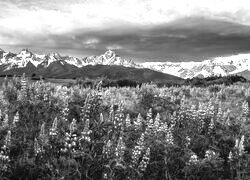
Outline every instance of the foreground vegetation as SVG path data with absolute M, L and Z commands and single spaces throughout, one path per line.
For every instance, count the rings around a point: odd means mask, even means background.
M 113 87 L 105 88 L 101 87 L 101 83 L 95 85 L 91 88 L 83 88 L 79 85 L 70 87 L 55 85 L 41 81 L 30 83 L 24 78 L 5 79 L 3 87 L 0 91 L 0 149 L 0 177 L 7 179 L 165 179 L 169 180 L 180 179 L 194 180 L 199 179 L 249 179 L 250 175 L 249 113 L 250 89 L 250 84 L 237 84 L 228 86 L 222 85 L 211 85 L 205 88 L 193 87 L 188 86 L 159 88 L 153 84 L 143 84 L 139 87 L 127 87 L 119 88 Z

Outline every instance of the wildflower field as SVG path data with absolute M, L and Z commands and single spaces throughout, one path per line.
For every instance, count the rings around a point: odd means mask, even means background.
M 241 180 L 250 178 L 250 126 L 249 115 L 250 85 L 246 83 L 227 86 L 221 85 L 214 85 L 204 88 L 199 88 L 187 86 L 175 87 L 165 87 L 159 88 L 152 84 L 144 84 L 140 87 L 102 88 L 99 83 L 93 88 L 83 88 L 79 86 L 68 87 L 39 81 L 30 83 L 25 77 L 20 78 L 15 77 L 10 79 L 5 79 L 0 92 L 0 179 L 76 179 L 97 180 L 102 179 L 115 180 L 126 179 L 135 180 L 139 179 L 180 180 L 184 179 L 191 180 L 236 179 Z

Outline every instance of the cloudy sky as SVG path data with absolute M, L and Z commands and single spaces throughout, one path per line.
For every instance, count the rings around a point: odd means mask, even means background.
M 24 48 L 28 48 L 33 51 L 39 53 L 47 53 L 51 51 L 56 51 L 60 53 L 81 57 L 91 55 L 100 55 L 108 49 L 114 50 L 121 56 L 135 59 L 135 61 L 179 61 L 202 60 L 218 56 L 223 56 L 241 53 L 250 53 L 250 0 L 152 0 L 0 0 L 0 48 L 9 51 L 17 52 Z

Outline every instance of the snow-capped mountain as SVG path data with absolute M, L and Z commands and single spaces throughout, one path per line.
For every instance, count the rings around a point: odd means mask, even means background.
M 115 53 L 114 51 L 108 50 L 102 55 L 98 56 L 94 56 L 86 57 L 84 60 L 85 64 L 88 65 L 94 65 L 98 64 L 107 65 L 121 65 L 127 67 L 139 67 L 136 63 L 131 60 L 127 60 L 122 58 Z
M 0 50 L 0 65 L 6 65 L 5 71 L 6 70 L 8 70 L 18 68 L 22 68 L 26 67 L 29 62 L 36 67 L 42 67 L 46 68 L 50 66 L 53 62 L 59 62 L 63 65 L 66 63 L 77 67 L 80 68 L 87 65 L 95 65 L 99 64 L 104 65 L 119 65 L 127 67 L 138 67 L 138 65 L 131 60 L 127 60 L 122 58 L 110 50 L 99 56 L 93 56 L 87 57 L 80 59 L 75 57 L 67 56 L 62 56 L 58 53 L 50 53 L 46 55 L 41 55 L 35 54 L 31 52 L 27 49 L 23 49 L 22 51 L 17 54 L 12 53 L 10 52 L 6 52 L 1 49 Z
M 92 56 L 83 58 L 79 58 L 68 56 L 62 56 L 58 53 L 50 53 L 46 55 L 40 55 L 32 53 L 28 49 L 24 49 L 20 52 L 16 54 L 10 52 L 6 52 L 0 48 L 0 70 L 4 72 L 11 70 L 26 68 L 28 67 L 34 69 L 53 69 L 52 72 L 59 69 L 63 70 L 64 69 L 71 71 L 70 69 L 81 68 L 88 65 L 117 65 L 126 67 L 141 68 L 146 68 L 169 74 L 180 77 L 185 79 L 190 78 L 197 77 L 206 77 L 216 75 L 222 75 L 222 76 L 240 73 L 242 72 L 246 73 L 248 71 L 250 75 L 250 54 L 242 54 L 225 57 L 217 57 L 213 59 L 196 62 L 153 62 L 135 63 L 134 61 L 125 59 L 117 55 L 114 51 L 108 50 L 103 54 L 99 56 Z
M 205 77 L 217 75 L 221 75 L 223 76 L 235 74 L 240 73 L 244 71 L 250 71 L 250 54 L 238 54 L 240 55 L 236 55 L 225 57 L 217 57 L 213 59 L 209 60 L 205 60 L 200 62 L 192 62 L 194 61 L 188 62 L 147 62 L 140 64 L 145 68 L 147 68 L 155 70 L 173 75 L 184 78 L 184 79 L 196 77 Z

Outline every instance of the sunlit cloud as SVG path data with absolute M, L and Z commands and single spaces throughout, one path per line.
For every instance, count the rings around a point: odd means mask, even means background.
M 87 48 L 95 49 L 97 44 L 99 43 L 99 40 L 94 38 L 90 39 L 89 39 L 82 41 L 82 43 L 86 49 Z
M 108 50 L 118 50 L 123 49 L 123 47 L 119 45 L 115 44 L 111 45 L 110 45 L 105 48 Z

